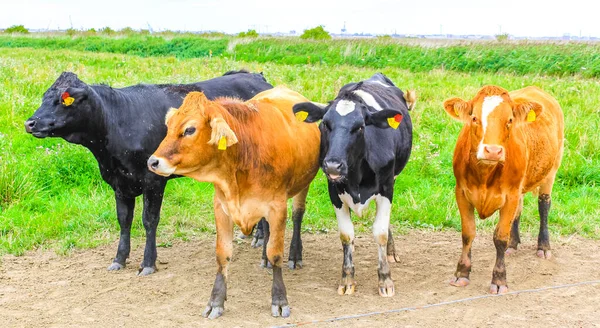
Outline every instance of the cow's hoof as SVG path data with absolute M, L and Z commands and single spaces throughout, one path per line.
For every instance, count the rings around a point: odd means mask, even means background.
M 550 259 L 552 257 L 551 250 L 543 250 L 541 249 L 537 251 L 536 255 L 541 258 L 544 259 Z
M 350 283 L 352 284 L 343 285 L 339 285 L 338 290 L 338 294 L 341 295 L 350 295 L 354 294 L 356 284 L 354 283 Z
M 395 295 L 395 291 L 394 284 L 391 278 L 387 278 L 383 281 L 379 281 L 379 295 L 382 297 L 392 297 Z
M 251 243 L 251 245 L 253 248 L 257 248 L 265 246 L 264 245 L 264 238 L 258 238 L 254 237 Z
M 224 310 L 224 306 L 214 306 L 208 305 L 205 309 L 202 314 L 203 317 L 210 319 L 215 319 L 219 317 L 223 314 Z
M 506 285 L 497 285 L 492 283 L 490 286 L 490 293 L 493 294 L 504 294 L 508 292 L 508 286 Z
M 271 307 L 273 317 L 281 317 L 286 318 L 290 316 L 291 312 L 289 305 L 280 305 L 272 304 L 272 309 Z
M 295 260 L 290 260 L 289 259 L 288 264 L 289 269 L 293 270 L 294 269 L 301 269 L 303 267 L 303 263 L 302 260 L 294 261 Z
M 388 263 L 396 263 L 400 262 L 400 257 L 395 254 L 391 255 L 387 255 L 387 259 Z
M 117 271 L 121 270 L 125 268 L 125 265 L 117 262 L 113 262 L 107 269 L 109 271 Z
M 469 285 L 470 281 L 468 278 L 462 277 L 457 278 L 453 277 L 450 281 L 450 285 L 458 287 L 464 287 L 468 285 Z
M 156 272 L 157 271 L 155 267 L 143 267 L 145 268 L 140 268 L 137 275 L 140 276 L 146 276 Z
M 512 247 L 510 247 L 506 249 L 505 254 L 505 255 L 509 256 L 515 254 L 517 251 L 517 249 Z

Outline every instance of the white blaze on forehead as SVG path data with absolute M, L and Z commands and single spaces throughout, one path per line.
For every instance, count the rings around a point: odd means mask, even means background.
M 345 116 L 355 110 L 356 105 L 354 102 L 346 100 L 341 100 L 337 103 L 336 107 L 336 111 L 342 116 Z
M 491 96 L 485 97 L 483 102 L 482 109 L 482 115 L 481 119 L 483 131 L 483 135 L 485 132 L 487 125 L 487 120 L 489 115 L 499 104 L 503 102 L 503 98 L 501 96 L 495 95 L 496 96 Z
M 362 98 L 365 103 L 369 106 L 373 107 L 374 108 L 378 111 L 382 111 L 382 108 L 371 94 L 363 90 L 356 90 L 352 92 L 361 98 Z
M 482 134 L 482 139 L 480 142 L 478 147 L 477 158 L 481 159 L 484 158 L 484 145 L 483 141 L 485 136 L 486 128 L 488 124 L 488 116 L 503 102 L 503 98 L 498 95 L 491 96 L 485 97 L 482 106 L 482 111 L 481 122 L 483 131 Z

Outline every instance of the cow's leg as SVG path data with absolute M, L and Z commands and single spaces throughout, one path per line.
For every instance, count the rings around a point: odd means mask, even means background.
M 228 265 L 232 258 L 233 246 L 233 222 L 229 216 L 224 212 L 219 200 L 215 196 L 214 201 L 215 222 L 217 231 L 216 252 L 217 272 L 210 298 L 206 307 L 202 314 L 203 317 L 213 319 L 220 317 L 224 310 L 224 303 L 227 298 L 227 286 L 226 282 Z
M 303 217 L 305 210 L 306 199 L 309 188 L 308 186 L 305 190 L 301 191 L 298 195 L 294 196 L 293 201 L 293 210 L 292 214 L 293 226 L 293 234 L 289 252 L 288 267 L 292 269 L 302 268 L 303 264 L 302 259 L 302 255 L 303 249 L 301 237 L 301 225 Z
M 142 219 L 146 234 L 146 243 L 144 253 L 144 257 L 139 270 L 138 275 L 143 276 L 151 274 L 156 271 L 156 260 L 157 256 L 156 243 L 156 232 L 160 217 L 160 212 L 164 191 L 166 184 L 166 180 L 162 180 L 153 184 L 152 188 L 147 188 L 144 192 L 144 207 Z
M 334 210 L 336 215 L 343 251 L 343 261 L 341 282 L 338 288 L 338 295 L 349 295 L 354 293 L 356 285 L 356 282 L 354 277 L 355 271 L 353 262 L 354 240 L 354 229 L 348 206 L 340 200 L 341 208 L 336 207 L 334 202 Z
M 381 297 L 392 297 L 395 293 L 394 283 L 391 277 L 391 273 L 387 258 L 387 250 L 389 230 L 389 225 L 391 210 L 391 203 L 390 199 L 384 196 L 377 196 L 376 199 L 377 206 L 376 217 L 373 226 L 373 233 L 375 240 L 378 245 L 378 265 L 379 293 Z
M 540 217 L 540 225 L 538 237 L 538 245 L 537 256 L 541 258 L 550 259 L 551 257 L 551 250 L 549 241 L 548 220 L 548 216 L 551 205 L 551 195 L 548 193 L 540 193 L 538 197 L 538 209 Z
M 113 262 L 108 268 L 109 271 L 114 271 L 123 269 L 126 265 L 126 260 L 129 256 L 130 252 L 130 232 L 134 213 L 135 201 L 135 197 L 125 197 L 118 195 L 115 192 L 117 215 L 120 227 L 120 236 L 118 248 L 116 256 L 113 261 Z
M 490 292 L 493 294 L 502 294 L 507 292 L 508 288 L 506 280 L 505 255 L 510 237 L 511 226 L 519 207 L 519 199 L 522 195 L 508 195 L 504 205 L 500 210 L 500 218 L 493 237 L 495 247 L 497 253 L 495 265 L 493 269 L 492 282 L 491 281 Z
M 391 227 L 389 227 L 388 230 L 387 254 L 387 258 L 388 262 L 393 263 L 399 262 L 400 261 L 398 256 L 396 255 L 395 246 L 392 234 Z
M 519 243 L 521 243 L 520 238 L 519 229 L 520 221 L 520 217 L 522 212 L 523 204 L 523 196 L 521 196 L 519 203 L 519 207 L 515 218 L 512 224 L 509 245 L 505 255 L 510 255 L 516 253 Z
M 266 220 L 261 220 L 263 229 L 264 237 L 264 242 L 263 246 L 262 257 L 260 266 L 264 268 L 272 268 L 271 264 L 268 260 L 267 255 L 267 245 L 270 238 L 270 227 L 269 222 L 265 219 Z
M 265 241 L 264 240 L 264 225 L 263 227 L 264 222 L 266 222 L 265 218 L 261 218 L 261 219 L 257 225 L 256 224 L 256 229 L 255 234 L 251 243 L 251 247 L 257 248 L 263 246 Z
M 465 196 L 463 191 L 456 187 L 455 192 L 457 203 L 461 218 L 462 238 L 462 252 L 456 268 L 455 277 L 450 282 L 451 285 L 459 287 L 467 286 L 470 282 L 469 278 L 471 270 L 471 251 L 472 243 L 476 235 L 476 229 L 474 213 L 474 208 Z
M 270 235 L 267 244 L 267 257 L 273 268 L 272 297 L 272 314 L 275 318 L 280 316 L 285 318 L 290 316 L 290 309 L 287 298 L 287 294 L 282 275 L 283 253 L 287 207 L 285 199 L 281 204 L 273 205 L 268 216 Z

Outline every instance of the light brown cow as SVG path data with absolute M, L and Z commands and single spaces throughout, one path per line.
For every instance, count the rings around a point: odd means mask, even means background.
M 214 209 L 217 232 L 216 252 L 217 262 L 217 273 L 211 296 L 203 316 L 211 318 L 219 317 L 225 308 L 227 270 L 232 254 L 233 223 L 239 226 L 244 234 L 250 234 L 254 225 L 264 216 L 271 228 L 267 246 L 267 257 L 273 268 L 272 303 L 272 316 L 289 317 L 290 311 L 282 275 L 283 249 L 287 210 L 287 199 L 293 198 L 293 217 L 302 217 L 309 185 L 318 170 L 320 133 L 316 124 L 308 124 L 297 121 L 292 111 L 293 104 L 308 101 L 305 97 L 286 88 L 279 87 L 258 94 L 247 102 L 225 98 L 209 101 L 203 93 L 193 92 L 187 95 L 180 109 L 168 112 L 166 120 L 168 134 L 148 162 L 149 169 L 160 175 L 178 174 L 211 183 L 215 186 Z
M 519 240 L 518 226 L 523 203 L 523 195 L 528 192 L 538 193 L 538 206 L 540 217 L 540 231 L 538 239 L 538 256 L 547 258 L 551 257 L 547 224 L 551 193 L 556 174 L 561 162 L 563 152 L 564 122 L 562 111 L 557 101 L 539 88 L 533 86 L 510 92 L 496 86 L 484 86 L 470 102 L 455 97 L 444 101 L 445 111 L 453 118 L 465 124 L 459 135 L 454 154 L 453 167 L 456 180 L 456 198 L 461 217 L 463 249 L 452 284 L 456 286 L 468 286 L 471 267 L 471 246 L 476 233 L 474 212 L 475 208 L 481 219 L 486 219 L 499 209 L 501 215 L 493 237 L 497 253 L 490 290 L 494 294 L 508 292 L 504 259 L 505 254 L 516 250 Z

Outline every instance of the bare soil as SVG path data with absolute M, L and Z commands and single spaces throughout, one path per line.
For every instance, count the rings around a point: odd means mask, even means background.
M 136 277 L 137 268 L 143 254 L 143 246 L 133 248 L 131 261 L 125 270 L 114 273 L 106 270 L 116 249 L 116 243 L 93 249 L 73 252 L 68 256 L 60 256 L 51 251 L 35 251 L 20 257 L 4 256 L 0 268 L 0 327 L 128 327 L 139 326 L 198 327 L 258 327 L 321 320 L 342 316 L 431 304 L 487 294 L 495 255 L 491 234 L 481 234 L 476 238 L 473 248 L 473 268 L 470 285 L 464 288 L 451 287 L 447 283 L 454 271 L 460 252 L 461 237 L 459 232 L 438 232 L 412 231 L 406 235 L 395 236 L 396 247 L 402 261 L 391 265 L 396 287 L 396 297 L 384 298 L 377 295 L 376 248 L 371 235 L 359 236 L 356 241 L 355 259 L 357 286 L 356 294 L 349 296 L 338 296 L 336 292 L 341 272 L 342 258 L 341 245 L 337 234 L 304 234 L 304 268 L 293 271 L 285 269 L 284 277 L 292 310 L 291 318 L 273 318 L 270 314 L 270 296 L 271 278 L 269 271 L 259 267 L 260 250 L 251 248 L 248 240 L 236 240 L 233 260 L 229 270 L 228 296 L 223 317 L 211 321 L 200 316 L 210 295 L 215 273 L 214 236 L 207 235 L 195 241 L 174 243 L 172 247 L 159 249 L 159 272 L 147 277 Z M 507 296 L 481 299 L 429 308 L 325 323 L 314 325 L 339 327 L 408 326 L 444 327 L 466 326 L 579 327 L 600 326 L 600 283 Z M 535 257 L 535 239 L 525 237 L 518 253 L 506 259 L 510 292 L 600 279 L 600 242 L 576 237 L 565 237 L 552 240 L 553 258 L 548 261 Z

